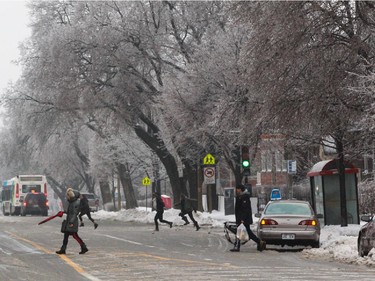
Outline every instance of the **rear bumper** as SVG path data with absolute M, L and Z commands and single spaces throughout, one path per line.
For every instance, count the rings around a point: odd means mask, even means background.
M 32 207 L 27 207 L 29 208 L 25 208 L 22 210 L 24 213 L 31 214 L 41 214 L 47 212 L 49 208 Z
M 262 240 L 266 241 L 268 244 L 287 245 L 308 245 L 315 242 L 319 242 L 320 234 L 315 230 L 284 230 L 259 229 L 258 233 L 258 237 Z M 283 239 L 281 234 L 294 234 L 294 239 Z

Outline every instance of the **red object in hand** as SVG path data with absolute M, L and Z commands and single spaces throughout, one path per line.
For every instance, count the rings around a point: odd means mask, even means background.
M 38 225 L 42 224 L 57 217 L 57 216 L 62 217 L 62 215 L 65 213 L 61 211 L 60 210 L 57 214 L 53 215 L 38 223 Z

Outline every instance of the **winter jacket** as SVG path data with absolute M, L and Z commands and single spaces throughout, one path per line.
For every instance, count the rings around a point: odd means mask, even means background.
M 90 208 L 89 205 L 88 200 L 85 195 L 82 195 L 80 199 L 80 211 L 82 214 L 86 214 L 90 212 Z
M 66 219 L 67 223 L 65 227 L 65 232 L 74 233 L 78 232 L 78 216 L 80 208 L 80 201 L 79 196 L 80 198 L 80 193 L 74 189 L 74 193 L 75 197 L 68 200 L 68 206 L 66 212 Z M 73 227 L 68 226 L 73 223 Z
M 236 197 L 235 207 L 235 211 L 236 223 L 238 225 L 243 221 L 245 225 L 248 224 L 252 224 L 253 222 L 251 204 L 250 198 L 250 194 L 246 191 L 245 191 Z
M 156 206 L 155 208 L 157 212 L 162 212 L 163 214 L 165 205 L 164 203 L 160 196 L 155 196 L 153 200 L 156 200 L 153 202 L 156 202 Z
M 183 214 L 187 214 L 193 211 L 194 210 L 193 205 L 191 200 L 187 198 L 185 198 L 181 200 L 181 213 Z

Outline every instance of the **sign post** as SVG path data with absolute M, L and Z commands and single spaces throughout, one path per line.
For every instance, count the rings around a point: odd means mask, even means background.
M 292 199 L 294 195 L 293 192 L 293 185 L 292 178 L 295 173 L 296 175 L 297 169 L 296 171 L 297 166 L 296 164 L 296 160 L 287 160 L 287 183 L 289 194 L 289 199 Z
M 147 195 L 147 186 L 151 184 L 151 180 L 146 176 L 147 177 L 144 177 L 142 181 L 142 185 L 146 187 L 146 213 L 147 211 L 147 198 L 148 200 Z
M 207 194 L 206 192 L 207 199 L 208 211 L 210 212 L 214 209 L 217 204 L 215 200 L 216 198 L 216 189 L 215 185 L 216 181 L 215 176 L 216 172 L 215 167 L 215 160 L 214 156 L 209 153 L 203 158 L 203 165 L 205 166 L 203 170 L 204 178 L 204 182 L 207 186 Z M 215 202 L 215 207 L 214 205 Z

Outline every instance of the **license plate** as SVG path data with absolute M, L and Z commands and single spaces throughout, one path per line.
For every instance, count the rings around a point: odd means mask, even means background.
M 295 234 L 282 234 L 282 239 L 287 240 L 294 240 L 295 238 Z

